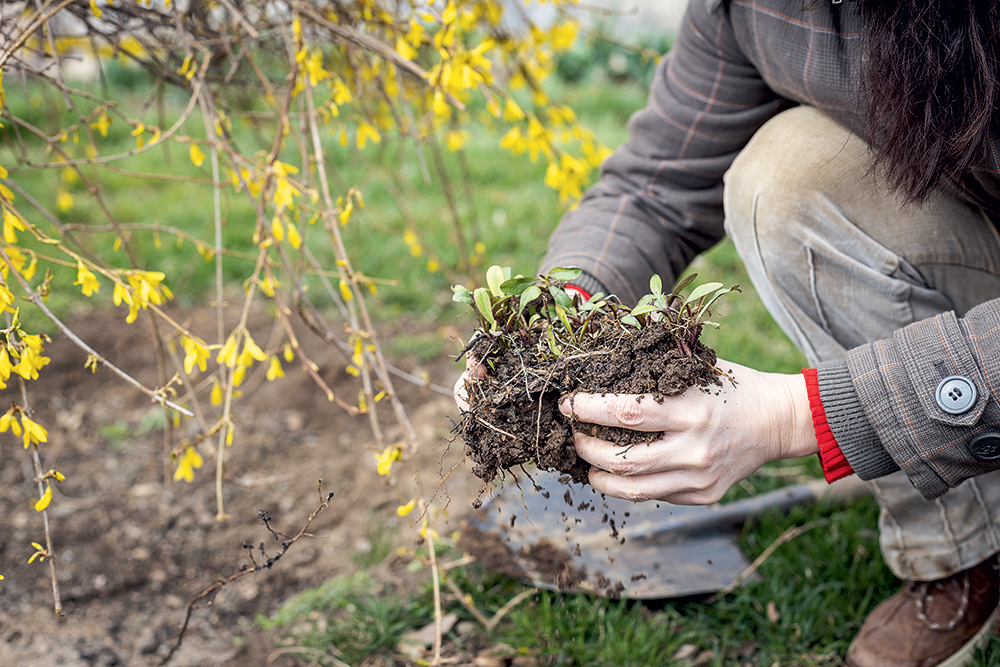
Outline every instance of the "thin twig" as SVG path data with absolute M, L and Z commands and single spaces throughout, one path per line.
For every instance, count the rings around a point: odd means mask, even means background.
M 443 619 L 440 586 L 440 576 L 438 571 L 434 541 L 434 530 L 428 526 L 425 519 L 425 529 L 424 533 L 427 544 L 431 568 L 434 604 L 435 627 L 434 650 L 431 665 L 439 665 L 441 659 L 442 633 L 442 625 Z M 426 513 L 426 506 L 421 498 L 419 502 L 421 513 Z
M 507 614 L 525 599 L 533 594 L 538 592 L 538 588 L 531 588 L 523 591 L 503 605 L 494 615 L 486 625 L 487 631 L 492 631 Z
M 465 594 L 450 577 L 445 576 L 444 579 L 446 584 L 458 600 L 485 628 L 490 622 L 483 613 L 470 602 L 466 598 Z
M 281 549 L 276 555 L 259 563 L 255 562 L 252 567 L 244 567 L 235 573 L 224 579 L 216 581 L 189 601 L 184 620 L 174 645 L 158 665 L 162 667 L 168 664 L 181 646 L 196 604 L 212 595 L 224 586 L 246 575 L 270 568 L 285 555 L 289 547 L 308 534 L 307 530 L 318 514 L 328 507 L 335 492 L 330 492 L 324 497 L 322 490 L 322 479 L 318 483 L 318 492 L 320 496 L 320 503 L 310 514 L 303 525 L 297 533 L 281 543 Z M 206 606 L 211 606 L 214 600 L 208 600 Z
M 48 511 L 47 507 L 42 511 L 46 548 L 46 555 L 49 565 L 54 605 L 54 613 L 59 616 L 64 615 L 55 569 L 55 553 L 53 548 Z M 45 492 L 42 469 L 37 444 L 32 444 L 31 449 L 36 480 L 38 487 L 39 498 L 43 497 Z M 28 397 L 25 383 L 23 377 L 17 376 L 23 404 L 22 411 L 29 415 L 33 414 Z M 6 315 L 8 323 L 8 329 L 12 325 L 9 313 Z
M 12 55 L 20 49 L 28 40 L 31 36 L 61 10 L 76 0 L 63 0 L 61 3 L 38 17 L 24 29 L 23 33 L 16 39 L 11 44 L 7 50 L 0 55 L 0 71 L 2 71 L 5 65 Z
M 492 425 L 477 416 L 475 418 L 477 422 L 496 432 L 506 436 L 516 441 L 520 439 L 517 436 Z
M 707 600 L 708 603 L 714 603 L 734 590 L 755 573 L 760 566 L 769 558 L 778 547 L 812 529 L 830 522 L 828 518 L 814 520 L 800 526 L 794 526 L 787 529 L 765 549 L 763 553 L 758 557 L 728 585 Z

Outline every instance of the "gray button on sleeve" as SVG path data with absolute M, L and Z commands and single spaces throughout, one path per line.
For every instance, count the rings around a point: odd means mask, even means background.
M 945 378 L 939 383 L 935 392 L 935 399 L 939 407 L 946 412 L 953 415 L 965 414 L 975 406 L 977 395 L 976 385 L 970 380 L 963 376 L 950 376 Z

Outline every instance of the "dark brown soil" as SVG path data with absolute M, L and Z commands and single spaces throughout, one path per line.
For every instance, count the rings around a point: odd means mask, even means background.
M 683 351 L 666 328 L 654 325 L 643 329 L 606 325 L 602 335 L 588 339 L 588 348 L 564 355 L 554 363 L 539 361 L 533 347 L 515 342 L 507 348 L 488 335 L 478 337 L 468 354 L 488 368 L 485 376 L 468 384 L 470 410 L 464 414 L 458 429 L 475 464 L 473 472 L 488 483 L 499 478 L 507 470 L 533 462 L 542 469 L 563 472 L 574 482 L 587 483 L 589 464 L 576 455 L 572 437 L 574 427 L 624 447 L 654 440 L 659 434 L 573 422 L 558 411 L 559 401 L 578 392 L 600 394 L 651 394 L 655 400 L 682 393 L 689 387 L 719 384 L 715 352 L 697 340 L 689 353 Z
M 284 638 L 262 631 L 253 618 L 271 613 L 291 595 L 358 569 L 353 558 L 372 549 L 372 531 L 392 537 L 389 559 L 370 570 L 376 587 L 385 583 L 415 591 L 427 583 L 427 573 L 410 574 L 395 553 L 397 547 L 413 548 L 420 539 L 410 517 L 397 517 L 395 507 L 418 492 L 429 495 L 463 455 L 459 447 L 450 447 L 450 416 L 458 416 L 453 399 L 404 382 L 397 384 L 420 444 L 400 462 L 396 487 L 375 473 L 373 437 L 366 417 L 352 417 L 328 401 L 304 372 L 287 363 L 285 379 L 269 384 L 255 371 L 244 383 L 245 396 L 235 403 L 236 439 L 228 451 L 224 490 L 229 521 L 215 522 L 214 463 L 210 448 L 202 452 L 206 462 L 191 484 L 164 479 L 163 435 L 156 406 L 104 369 L 92 374 L 83 367 L 87 356 L 58 336 L 46 350 L 53 362 L 27 388 L 39 421 L 48 428 L 49 442 L 41 450 L 43 471 L 54 467 L 65 474 L 50 508 L 58 580 L 66 613 L 62 619 L 53 615 L 48 563 L 27 563 L 34 542 L 45 542 L 40 515 L 32 507 L 35 497 L 31 460 L 17 437 L 0 433 L 0 575 L 0 667 L 153 667 L 175 641 L 187 602 L 209 585 L 249 562 L 242 544 L 263 542 L 270 556 L 278 548 L 257 519 L 259 509 L 274 515 L 274 529 L 294 533 L 318 504 L 317 479 L 336 496 L 310 529 L 313 536 L 296 543 L 273 569 L 248 576 L 221 590 L 211 606 L 197 609 L 183 645 L 171 665 L 178 667 L 285 667 L 310 664 L 287 655 L 274 656 Z M 125 326 L 123 311 L 95 312 L 70 323 L 84 340 L 148 385 L 156 384 L 156 366 L 149 335 L 141 321 Z M 395 359 L 399 366 L 449 388 L 460 371 L 453 360 L 458 348 L 452 333 L 430 325 L 399 323 L 398 330 L 418 339 L 435 340 L 440 353 L 424 363 L 413 357 Z M 358 394 L 358 381 L 345 373 L 345 359 L 304 331 L 299 335 L 330 387 L 345 399 Z M 436 528 L 443 536 L 458 528 L 458 520 L 482 486 L 460 467 L 441 489 L 452 501 L 452 518 L 438 517 Z M 214 330 L 213 309 L 186 312 L 191 328 L 209 338 Z M 254 338 L 266 341 L 274 320 L 258 312 L 250 323 Z M 385 401 L 379 404 L 389 442 L 401 439 Z M 3 404 L 22 401 L 13 381 L 0 395 Z

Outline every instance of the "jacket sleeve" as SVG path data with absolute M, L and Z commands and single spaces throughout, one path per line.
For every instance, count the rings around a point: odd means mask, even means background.
M 634 303 L 648 288 L 649 278 L 656 273 L 669 286 L 694 256 L 723 237 L 722 176 L 762 123 L 791 104 L 772 91 L 738 46 L 727 11 L 718 0 L 691 0 L 674 48 L 658 65 L 646 107 L 630 119 L 630 140 L 605 161 L 599 182 L 587 192 L 579 207 L 565 215 L 552 236 L 542 271 L 558 266 L 579 267 L 593 280 L 586 286 L 617 295 L 626 304 Z
M 844 419 L 838 426 L 832 418 L 829 425 L 849 462 L 862 478 L 873 478 L 900 468 L 926 499 L 937 497 L 967 478 L 1000 469 L 1000 299 L 994 299 L 974 308 L 960 319 L 951 311 L 898 330 L 891 338 L 870 343 L 849 351 L 845 360 L 819 366 L 819 387 L 827 413 L 855 415 L 856 419 Z

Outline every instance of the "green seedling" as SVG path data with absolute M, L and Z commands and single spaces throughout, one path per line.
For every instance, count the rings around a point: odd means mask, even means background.
M 583 302 L 566 290 L 566 286 L 581 275 L 579 269 L 557 268 L 536 277 L 512 276 L 509 267 L 491 266 L 486 275 L 487 287 L 473 290 L 457 285 L 453 287 L 453 301 L 469 304 L 478 318 L 480 331 L 502 347 L 509 348 L 516 341 L 534 347 L 542 357 L 556 358 L 581 348 L 587 336 L 598 337 L 609 318 L 616 326 L 639 328 L 662 326 L 669 329 L 681 351 L 689 356 L 703 325 L 719 326 L 707 319 L 720 298 L 739 287 L 727 288 L 717 281 L 698 285 L 686 296 L 681 292 L 695 280 L 695 273 L 680 280 L 672 292 L 664 294 L 660 276 L 654 275 L 650 281 L 650 293 L 642 297 L 634 308 L 629 309 L 599 293 Z

